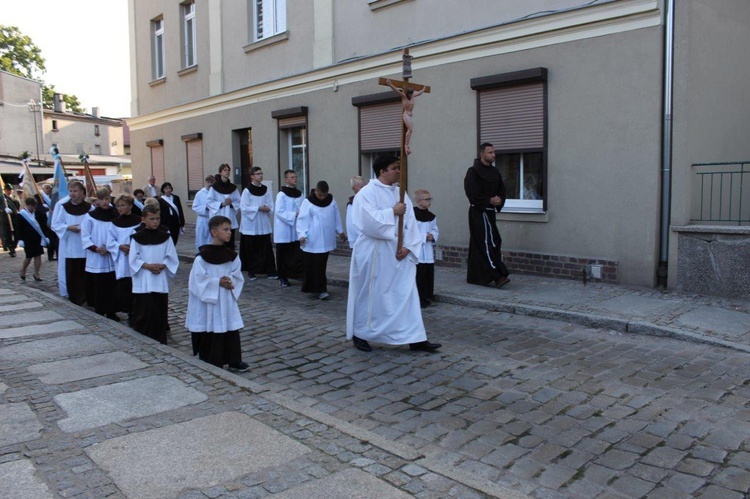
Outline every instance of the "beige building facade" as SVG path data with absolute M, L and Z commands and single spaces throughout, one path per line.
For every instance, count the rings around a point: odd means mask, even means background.
M 507 205 L 497 220 L 509 269 L 572 278 L 599 278 L 603 281 L 652 286 L 662 259 L 672 285 L 678 237 L 664 228 L 664 169 L 668 164 L 668 225 L 690 224 L 695 215 L 695 163 L 730 161 L 750 157 L 743 133 L 750 121 L 744 101 L 749 67 L 745 50 L 750 9 L 742 0 L 675 2 L 658 0 L 574 1 L 526 1 L 475 0 L 459 3 L 452 0 L 255 0 L 239 2 L 193 2 L 129 0 L 132 94 L 130 129 L 134 184 L 143 184 L 150 173 L 173 184 L 177 193 L 187 200 L 222 162 L 232 164 L 236 183 L 246 183 L 249 167 L 259 165 L 277 188 L 284 169 L 294 168 L 307 189 L 326 179 L 343 210 L 351 175 L 370 177 L 370 163 L 377 154 L 399 149 L 400 105 L 392 91 L 378 84 L 379 77 L 400 78 L 402 48 L 410 48 L 414 82 L 433 87 L 416 101 L 407 190 L 429 189 L 441 231 L 439 254 L 445 264 L 462 265 L 468 245 L 467 210 L 462 181 L 481 141 L 493 142 L 509 193 Z M 668 85 L 666 33 L 674 26 L 674 85 Z M 671 155 L 665 163 L 665 133 L 672 125 Z M 672 99 L 672 111 L 665 110 L 665 94 Z

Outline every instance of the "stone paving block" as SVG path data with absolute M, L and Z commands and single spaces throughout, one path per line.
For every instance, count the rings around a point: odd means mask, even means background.
M 706 306 L 697 308 L 677 317 L 676 321 L 681 324 L 701 329 L 716 331 L 720 331 L 729 337 L 737 337 L 746 334 L 750 331 L 750 314 L 730 310 L 726 310 L 716 307 L 710 307 Z
M 146 416 L 185 406 L 199 403 L 207 399 L 206 395 L 190 387 L 181 381 L 170 376 L 150 376 L 150 377 L 87 389 L 55 396 L 54 401 L 67 413 L 68 417 L 58 422 L 58 426 L 65 432 L 75 432 L 108 424 Z
M 114 352 L 34 365 L 28 368 L 29 372 L 39 377 L 40 381 L 47 384 L 59 384 L 135 370 L 146 368 L 147 364 L 124 352 Z
M 736 467 L 730 467 L 724 469 L 717 475 L 713 481 L 714 484 L 733 490 L 744 493 L 747 493 L 750 489 L 750 472 Z
M 55 321 L 63 320 L 65 318 L 57 312 L 50 310 L 42 310 L 31 313 L 3 314 L 2 327 L 5 328 L 30 324 Z
M 615 490 L 630 497 L 645 497 L 655 486 L 655 484 L 635 477 L 625 475 L 623 476 L 619 476 L 610 486 Z
M 28 459 L 19 459 L 21 460 L 11 461 L 0 464 L 0 490 L 4 498 L 23 499 L 43 499 L 56 497 L 50 491 L 47 485 L 42 478 L 37 475 L 35 467 L 32 461 Z
M 43 307 L 43 304 L 37 301 L 25 301 L 25 302 L 13 304 L 0 305 L 0 313 L 16 312 L 22 310 L 28 310 L 35 309 Z
M 529 453 L 529 450 L 513 444 L 506 444 L 498 448 L 482 458 L 481 461 L 488 464 L 501 468 L 507 465 L 511 462 Z
M 267 468 L 281 466 L 310 452 L 309 448 L 280 433 L 272 428 L 241 413 L 227 412 L 156 429 L 117 437 L 85 449 L 90 458 L 105 470 L 127 497 L 158 498 L 174 496 L 182 490 L 209 488 Z
M 719 464 L 723 463 L 727 455 L 726 451 L 710 447 L 702 446 L 699 445 L 690 450 L 690 456 L 699 460 Z
M 547 466 L 538 479 L 538 483 L 545 487 L 553 489 L 557 489 L 566 483 L 576 474 L 576 470 L 557 464 L 552 464 Z
M 687 452 L 667 447 L 658 447 L 642 458 L 641 463 L 653 465 L 658 467 L 672 469 L 687 455 Z
M 22 294 L 19 293 L 15 294 L 6 294 L 0 295 L 0 305 L 23 302 L 28 300 L 28 298 Z
M 5 339 L 56 333 L 60 333 L 85 329 L 85 326 L 73 320 L 64 320 L 52 323 L 27 325 L 18 327 L 0 328 L 0 339 Z
M 639 457 L 640 455 L 628 452 L 624 452 L 616 449 L 610 449 L 598 458 L 596 459 L 596 463 L 611 469 L 618 470 L 623 470 L 632 466 Z
M 39 421 L 36 415 L 29 405 L 21 402 L 22 403 L 14 403 L 0 404 L 0 448 L 13 444 L 35 440 L 41 437 L 43 426 Z
M 692 494 L 705 485 L 705 479 L 696 476 L 680 473 L 674 473 L 666 482 L 666 486 L 682 492 L 686 494 Z
M 637 463 L 627 470 L 627 473 L 638 478 L 654 483 L 659 483 L 669 474 L 669 470 L 653 466 L 640 463 Z
M 384 481 L 373 476 L 363 471 L 354 469 L 349 469 L 332 474 L 319 480 L 315 480 L 274 495 L 273 498 L 284 499 L 308 499 L 317 498 L 346 499 L 360 497 L 375 497 L 389 499 L 399 499 L 412 497 L 411 495 L 403 492 Z

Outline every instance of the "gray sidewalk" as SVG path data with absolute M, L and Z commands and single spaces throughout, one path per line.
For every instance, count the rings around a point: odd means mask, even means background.
M 664 292 L 649 288 L 596 283 L 550 278 L 528 275 L 511 275 L 512 282 L 500 289 L 466 284 L 464 269 L 435 266 L 435 293 L 438 301 L 466 307 L 569 322 L 591 327 L 627 333 L 671 337 L 687 341 L 725 347 L 750 353 L 750 303 L 710 296 L 675 292 Z M 348 285 L 349 257 L 331 255 L 328 264 L 329 283 L 344 286 Z M 193 238 L 185 237 L 178 242 L 178 251 L 183 259 L 190 262 L 195 252 Z

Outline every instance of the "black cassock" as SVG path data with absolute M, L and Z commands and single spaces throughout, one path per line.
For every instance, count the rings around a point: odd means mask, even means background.
M 502 261 L 501 252 L 502 241 L 495 220 L 495 214 L 501 210 L 506 198 L 506 189 L 499 170 L 493 166 L 485 166 L 479 159 L 475 159 L 473 166 L 468 169 L 464 181 L 464 189 L 470 204 L 468 217 L 470 236 L 467 272 L 467 282 L 473 284 L 486 285 L 508 276 L 509 272 Z M 499 196 L 504 200 L 502 205 L 495 207 L 490 204 L 490 197 Z

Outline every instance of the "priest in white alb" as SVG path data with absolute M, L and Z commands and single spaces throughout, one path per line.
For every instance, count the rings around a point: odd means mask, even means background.
M 354 245 L 351 261 L 347 313 L 347 339 L 351 339 L 357 349 L 368 352 L 372 350 L 369 341 L 393 345 L 410 345 L 410 349 L 431 352 L 440 348 L 441 344 L 428 342 L 422 318 L 418 293 L 416 286 L 416 266 L 422 242 L 411 202 L 407 197 L 404 203 L 399 202 L 399 188 L 397 184 L 400 174 L 400 163 L 394 155 L 382 155 L 375 160 L 373 168 L 377 178 L 369 182 L 354 198 L 352 209 L 352 221 L 360 233 Z M 398 248 L 398 215 L 404 216 L 402 249 Z

